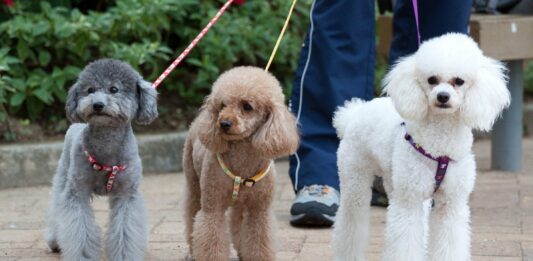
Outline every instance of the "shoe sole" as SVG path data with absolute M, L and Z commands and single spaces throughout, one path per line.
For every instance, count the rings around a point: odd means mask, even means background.
M 305 203 L 295 203 L 291 208 L 291 217 L 290 224 L 297 227 L 331 227 L 335 220 L 335 214 L 338 208 L 339 207 L 335 204 L 330 207 L 320 203 L 316 202 L 307 202 Z

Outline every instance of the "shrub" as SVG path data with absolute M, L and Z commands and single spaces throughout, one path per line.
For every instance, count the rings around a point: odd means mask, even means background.
M 148 81 L 153 81 L 188 44 L 207 23 L 225 1 L 211 1 L 208 5 L 204 1 L 190 0 L 143 0 L 97 1 L 63 0 L 33 1 L 15 1 L 15 5 L 9 9 L 3 6 L 0 15 L 0 84 L 0 122 L 2 131 L 9 131 L 8 118 L 24 119 L 43 124 L 56 125 L 57 121 L 64 121 L 63 105 L 68 87 L 74 82 L 77 75 L 86 64 L 98 58 L 109 57 L 124 60 L 140 71 Z M 242 6 L 232 6 L 180 66 L 162 84 L 159 90 L 162 99 L 161 108 L 162 116 L 178 117 L 182 119 L 191 115 L 174 115 L 178 112 L 191 114 L 209 91 L 212 82 L 223 71 L 235 65 L 265 66 L 291 3 L 285 0 L 249 1 Z M 300 1 L 271 70 L 280 80 L 288 91 L 301 46 L 301 39 L 307 28 L 309 0 Z

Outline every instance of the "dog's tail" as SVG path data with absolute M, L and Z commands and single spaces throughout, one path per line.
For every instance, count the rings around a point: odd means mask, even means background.
M 365 101 L 357 98 L 353 98 L 352 100 L 345 102 L 344 106 L 341 106 L 335 111 L 333 119 L 333 126 L 336 128 L 338 137 L 341 139 L 344 137 L 347 126 L 351 120 L 357 117 L 358 109 L 361 105 L 365 103 Z

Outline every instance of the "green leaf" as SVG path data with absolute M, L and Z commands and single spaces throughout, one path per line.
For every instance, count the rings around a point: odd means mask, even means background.
M 24 40 L 20 39 L 18 40 L 17 49 L 17 53 L 19 57 L 21 60 L 25 60 L 28 56 L 30 52 L 30 51 L 27 45 Z
M 10 100 L 10 105 L 13 106 L 19 106 L 23 103 L 26 98 L 26 93 L 20 92 L 18 92 L 13 95 Z
M 5 47 L 3 48 L 1 48 L 0 51 L 0 58 L 2 58 L 7 55 L 10 49 L 11 48 Z
M 46 104 L 50 104 L 53 100 L 53 98 L 51 94 L 48 90 L 48 88 L 40 88 L 32 93 L 33 95 Z
M 16 79 L 12 79 L 11 83 L 14 88 L 18 91 L 23 92 L 26 90 L 26 84 L 24 80 L 18 78 Z
M 49 52 L 43 49 L 40 49 L 39 52 L 38 58 L 41 65 L 44 66 L 48 65 L 51 59 L 51 56 Z
M 50 27 L 49 23 L 43 21 L 36 24 L 32 27 L 32 34 L 34 37 L 37 36 L 41 35 L 47 32 L 50 28 Z
M 70 23 L 66 21 L 64 21 L 56 25 L 55 30 L 56 35 L 60 38 L 67 38 L 71 36 L 75 33 L 75 27 Z
M 68 65 L 70 66 L 65 67 L 64 70 L 63 70 L 66 75 L 73 77 L 77 76 L 81 71 L 81 69 L 77 67 Z

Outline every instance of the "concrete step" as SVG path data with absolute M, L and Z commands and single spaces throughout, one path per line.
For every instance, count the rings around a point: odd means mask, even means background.
M 56 170 L 57 165 L 63 146 L 63 142 L 50 142 L 48 143 L 24 144 L 4 145 L 0 146 L 0 189 L 40 185 L 49 184 Z M 137 135 L 139 150 L 143 164 L 144 173 L 165 173 L 181 171 L 182 152 L 184 143 L 186 136 L 186 132 L 177 132 L 173 133 L 152 135 Z

